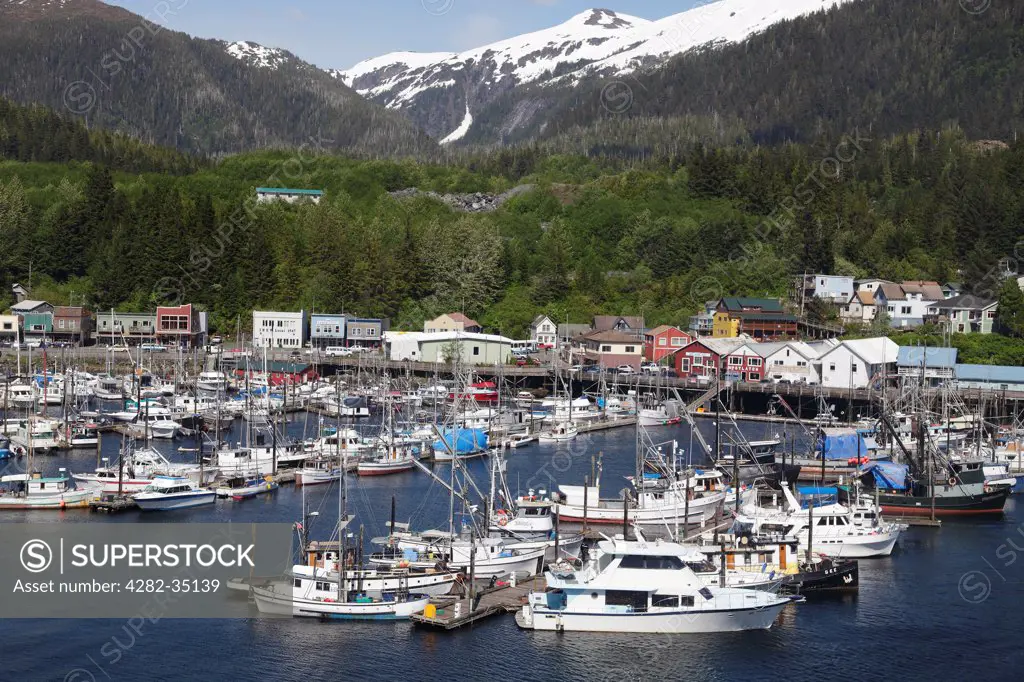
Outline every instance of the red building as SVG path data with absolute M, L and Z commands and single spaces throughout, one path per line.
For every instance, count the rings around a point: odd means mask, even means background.
M 692 336 L 676 327 L 667 325 L 662 325 L 644 333 L 643 357 L 648 361 L 659 362 L 664 358 L 675 353 L 693 341 Z
M 199 315 L 192 304 L 185 304 L 180 306 L 158 306 L 156 312 L 156 320 L 155 337 L 157 342 L 172 347 L 194 347 L 202 344 L 203 331 L 200 324 Z
M 723 380 L 759 382 L 764 375 L 764 359 L 748 346 L 746 341 L 738 339 L 705 339 L 690 342 L 677 352 L 674 359 L 675 369 L 681 378 L 690 378 L 711 381 L 721 367 Z

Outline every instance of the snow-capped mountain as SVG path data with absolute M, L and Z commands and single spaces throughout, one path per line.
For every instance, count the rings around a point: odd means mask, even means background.
M 670 58 L 696 48 L 738 42 L 778 22 L 846 3 L 854 0 L 719 0 L 654 22 L 605 9 L 590 9 L 555 27 L 522 35 L 459 53 L 431 53 L 397 52 L 366 60 L 334 75 L 369 99 L 402 112 L 436 138 L 449 142 L 462 138 L 472 128 L 473 115 L 501 96 L 520 86 L 571 87 L 584 77 L 624 75 L 639 69 L 655 67 Z

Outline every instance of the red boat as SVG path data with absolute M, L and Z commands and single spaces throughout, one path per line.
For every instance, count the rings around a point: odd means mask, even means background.
M 470 385 L 467 390 L 460 395 L 455 392 L 449 393 L 449 399 L 454 401 L 458 398 L 464 400 L 473 400 L 478 403 L 496 403 L 499 399 L 499 393 L 495 383 L 488 381 L 474 383 Z

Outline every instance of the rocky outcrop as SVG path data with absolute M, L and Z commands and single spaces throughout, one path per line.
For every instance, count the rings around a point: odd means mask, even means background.
M 532 190 L 535 186 L 529 184 L 518 186 L 498 195 L 479 193 L 457 194 L 443 194 L 432 191 L 422 191 L 417 188 L 411 188 L 390 192 L 390 196 L 400 200 L 413 197 L 424 196 L 438 200 L 448 205 L 454 210 L 472 213 L 478 213 L 494 211 L 511 198 L 523 194 Z

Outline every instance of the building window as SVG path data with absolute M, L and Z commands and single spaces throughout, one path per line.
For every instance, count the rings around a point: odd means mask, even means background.
M 760 374 L 756 372 L 754 372 L 749 374 L 749 381 L 759 381 L 760 379 Z
M 60 319 L 59 322 L 59 327 L 60 329 L 64 329 L 65 327 L 65 321 L 64 319 Z
M 856 363 L 851 363 L 851 372 L 853 373 L 857 373 L 858 371 L 858 364 Z
M 752 367 L 760 367 L 762 363 L 760 358 L 749 358 L 748 361 L 748 365 Z
M 681 347 L 684 345 L 685 337 L 676 337 L 672 339 L 671 345 L 675 347 Z
M 668 340 L 663 337 L 658 339 L 658 345 L 661 346 L 665 346 L 667 345 L 667 341 Z
M 689 358 L 681 358 L 680 368 L 681 372 L 688 372 L 690 369 L 690 365 Z
M 635 351 L 635 346 L 626 346 L 625 349 L 625 353 L 634 353 Z
M 610 353 L 612 349 L 613 348 L 609 345 L 602 345 L 600 348 L 600 352 L 605 353 Z
M 728 361 L 729 366 L 738 366 L 742 365 L 743 361 L 741 357 L 731 356 Z
M 901 309 L 901 314 L 906 315 L 912 314 L 911 313 L 911 307 L 909 306 L 902 306 Z
M 965 325 L 963 324 L 959 324 L 958 323 L 957 330 L 959 333 L 963 333 L 965 330 Z
M 473 353 L 472 351 L 473 356 L 479 356 L 480 354 L 480 350 L 479 346 L 473 346 Z
M 836 367 L 834 363 L 830 363 L 829 368 L 829 370 L 834 372 L 836 369 Z
M 376 332 L 377 332 L 376 328 L 370 328 L 368 329 L 367 330 L 367 336 L 376 336 Z

